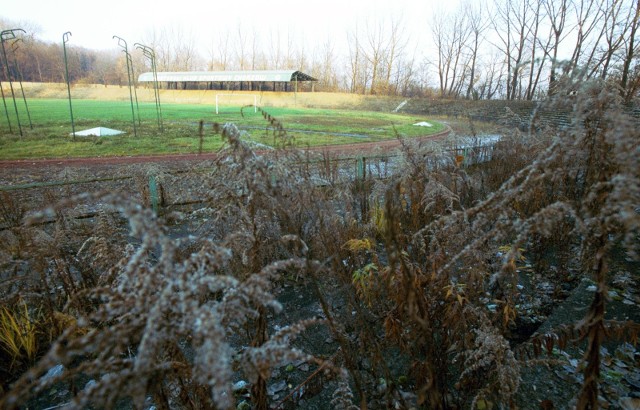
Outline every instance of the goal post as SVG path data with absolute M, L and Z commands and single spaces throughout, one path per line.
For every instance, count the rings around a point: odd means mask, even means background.
M 215 102 L 216 114 L 219 114 L 219 110 L 220 102 L 224 102 L 225 99 L 244 99 L 245 105 L 250 105 L 245 103 L 251 100 L 254 109 L 254 113 L 257 113 L 257 101 L 258 99 L 256 94 L 236 94 L 224 93 L 220 93 L 215 95 Z

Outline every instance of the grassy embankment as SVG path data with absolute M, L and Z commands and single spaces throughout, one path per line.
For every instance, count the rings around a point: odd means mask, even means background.
M 394 138 L 398 135 L 412 137 L 432 134 L 444 130 L 444 124 L 429 120 L 434 127 L 417 127 L 412 124 L 426 119 L 413 115 L 405 115 L 388 112 L 357 110 L 364 105 L 361 97 L 337 94 L 248 93 L 247 97 L 227 98 L 225 102 L 237 106 L 221 105 L 219 114 L 215 114 L 215 94 L 220 91 L 188 91 L 162 90 L 161 100 L 164 131 L 160 133 L 152 90 L 137 89 L 138 103 L 134 110 L 136 117 L 136 137 L 133 131 L 132 111 L 127 88 L 86 86 L 72 89 L 75 131 L 101 126 L 126 131 L 124 135 L 104 137 L 71 137 L 71 126 L 66 89 L 60 85 L 31 85 L 25 86 L 32 130 L 23 101 L 17 100 L 23 136 L 19 136 L 16 117 L 12 105 L 8 106 L 13 132 L 10 132 L 6 114 L 0 122 L 0 159 L 112 156 L 198 152 L 200 145 L 198 126 L 200 119 L 205 122 L 201 150 L 208 152 L 219 149 L 223 143 L 209 124 L 213 122 L 232 122 L 246 132 L 245 137 L 265 146 L 274 146 L 274 130 L 259 111 L 255 114 L 252 107 L 244 109 L 241 116 L 240 105 L 252 103 L 254 94 L 259 97 L 258 105 L 284 125 L 296 146 L 311 146 L 380 141 Z M 391 107 L 396 101 L 383 101 Z M 371 109 L 377 107 L 364 104 Z

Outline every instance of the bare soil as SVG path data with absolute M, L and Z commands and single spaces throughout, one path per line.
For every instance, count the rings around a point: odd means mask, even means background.
M 3 173 L 12 170 L 16 172 L 20 169 L 37 169 L 73 167 L 92 167 L 110 165 L 125 165 L 149 163 L 177 163 L 200 162 L 215 159 L 217 154 L 213 152 L 200 154 L 179 154 L 109 157 L 33 159 L 23 160 L 0 160 L 0 169 Z M 334 145 L 312 147 L 304 149 L 311 151 L 331 153 L 336 156 L 348 156 L 369 155 L 373 153 L 389 153 L 401 147 L 402 141 L 396 139 L 378 142 L 368 142 Z M 451 128 L 447 127 L 447 129 L 437 134 L 409 139 L 412 143 L 421 144 L 427 142 L 441 140 L 451 133 Z

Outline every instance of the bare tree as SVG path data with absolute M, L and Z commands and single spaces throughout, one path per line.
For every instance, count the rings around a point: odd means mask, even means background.
M 282 57 L 281 44 L 281 34 L 280 27 L 276 25 L 276 29 L 272 28 L 269 31 L 269 60 L 274 69 L 279 69 L 281 64 Z
M 624 0 L 605 0 L 600 6 L 603 14 L 602 27 L 599 38 L 604 39 L 604 44 L 599 40 L 595 46 L 600 49 L 600 56 L 593 65 L 590 70 L 589 78 L 598 72 L 601 79 L 606 79 L 609 73 L 609 69 L 613 58 L 623 45 L 626 31 L 627 31 L 631 22 L 628 8 L 624 8 Z
M 603 10 L 598 5 L 598 0 L 576 0 L 573 5 L 574 15 L 576 28 L 575 43 L 569 65 L 566 70 L 574 75 L 583 76 L 586 71 L 580 68 L 590 66 L 595 54 L 596 48 L 593 44 L 597 44 L 598 40 L 593 41 L 594 33 L 597 33 L 598 24 Z
M 230 35 L 229 31 L 226 30 L 218 34 L 211 42 L 211 47 L 209 51 L 209 59 L 208 70 L 227 70 L 231 62 L 231 50 Z
M 353 92 L 358 92 L 374 94 L 395 94 L 400 87 L 403 74 L 413 72 L 407 69 L 407 61 L 405 61 L 405 53 L 408 43 L 408 39 L 404 31 L 404 23 L 401 18 L 391 17 L 386 19 L 368 20 L 364 23 L 365 29 L 361 31 L 359 21 L 355 24 L 354 28 L 347 33 L 348 57 L 348 70 L 347 88 Z M 414 55 L 411 61 L 413 67 Z
M 365 92 L 366 80 L 362 80 L 363 77 L 362 72 L 367 70 L 364 56 L 363 58 L 362 47 L 360 41 L 360 33 L 357 21 L 356 24 L 352 30 L 347 33 L 349 54 L 348 65 L 349 78 L 348 83 L 348 88 L 352 93 L 356 93 L 360 91 Z
M 522 81 L 527 69 L 530 68 L 525 60 L 525 56 L 527 52 L 527 47 L 531 45 L 532 19 L 535 13 L 531 6 L 532 0 L 495 0 L 495 17 L 492 21 L 493 28 L 499 41 L 496 46 L 503 53 L 507 67 L 506 99 L 510 100 L 522 98 Z
M 549 94 L 553 94 L 555 86 L 557 82 L 558 53 L 561 42 L 566 38 L 565 29 L 567 19 L 567 15 L 571 0 L 543 0 L 542 4 L 549 22 L 550 28 L 550 33 L 546 45 L 542 45 L 543 52 L 550 58 L 551 62 L 549 81 Z
M 369 20 L 366 25 L 366 47 L 364 50 L 364 55 L 371 68 L 371 72 L 369 91 L 372 94 L 376 94 L 380 75 L 384 67 L 383 66 L 387 51 L 386 46 L 386 42 L 383 23 L 372 24 Z
M 437 68 L 437 73 L 439 81 L 439 88 L 441 96 L 457 97 L 468 72 L 462 63 L 464 58 L 463 53 L 468 46 L 468 42 L 472 32 L 471 27 L 468 23 L 467 15 L 463 10 L 452 14 L 447 14 L 441 11 L 434 13 L 431 28 L 432 37 L 437 49 L 437 60 L 435 64 Z M 459 73 L 462 69 L 462 75 Z
M 89 81 L 93 83 L 106 85 L 115 83 L 115 79 L 119 77 L 119 73 L 117 69 L 116 63 L 118 51 L 112 50 L 114 51 L 102 51 L 97 53 L 94 68 L 89 74 Z
M 296 66 L 295 59 L 296 54 L 295 35 L 288 26 L 287 33 L 284 46 L 285 51 L 284 62 L 284 68 L 289 69 Z
M 164 27 L 157 31 L 154 29 L 147 33 L 145 43 L 152 47 L 155 51 L 158 68 L 159 71 L 186 71 L 196 69 L 200 66 L 200 57 L 198 53 L 194 34 L 190 31 L 187 32 L 182 26 L 173 25 Z
M 259 52 L 260 46 L 259 42 L 259 37 L 256 31 L 255 27 L 252 27 L 251 35 L 252 33 L 251 42 L 251 70 L 256 70 L 258 67 L 260 54 Z
M 485 69 L 484 78 L 479 87 L 479 99 L 492 99 L 504 93 L 503 86 L 505 83 L 504 79 L 506 75 L 504 71 L 505 67 L 501 60 L 502 57 L 495 52 L 484 65 Z
M 540 80 L 542 72 L 545 67 L 545 63 L 547 58 L 547 53 L 543 54 L 542 58 L 539 58 L 538 53 L 538 47 L 541 42 L 540 35 L 540 26 L 541 22 L 545 17 L 545 12 L 543 9 L 543 4 L 540 2 L 535 2 L 532 6 L 534 11 L 531 21 L 531 36 L 528 40 L 530 49 L 529 72 L 528 84 L 523 97 L 527 100 L 532 100 L 538 91 L 538 84 Z M 550 37 L 547 37 L 546 44 L 542 47 L 543 51 L 549 47 Z
M 468 64 L 469 68 L 469 78 L 466 95 L 466 98 L 472 98 L 476 80 L 476 75 L 478 56 L 483 37 L 482 33 L 488 26 L 488 20 L 483 12 L 485 8 L 484 4 L 467 1 L 463 6 L 466 13 L 466 17 L 469 24 L 470 33 L 469 44 L 466 46 L 470 55 Z
M 414 53 L 412 57 L 407 59 L 401 59 L 397 62 L 395 70 L 394 94 L 409 95 L 411 94 L 411 89 L 415 87 L 416 67 L 416 58 Z
M 631 65 L 633 60 L 636 59 L 640 50 L 635 38 L 637 34 L 640 23 L 640 0 L 637 0 L 632 15 L 628 38 L 625 42 L 626 52 L 624 55 L 620 84 L 622 94 L 626 102 L 629 103 L 637 91 L 640 86 L 640 81 L 637 80 L 640 73 L 637 72 L 639 66 L 636 61 L 635 80 L 631 82 L 629 79 L 631 75 Z
M 314 51 L 311 64 L 311 75 L 317 78 L 322 88 L 327 91 L 337 91 L 339 88 L 339 78 L 338 78 L 336 61 L 337 57 L 335 50 L 335 46 L 330 36 L 328 36 L 323 44 Z
M 392 18 L 390 24 L 389 38 L 388 42 L 387 51 L 385 57 L 385 74 L 384 85 L 387 90 L 387 93 L 391 92 L 395 93 L 397 91 L 400 80 L 400 75 L 401 71 L 400 67 L 404 66 L 403 57 L 408 40 L 402 28 L 404 27 L 404 22 L 399 18 Z M 391 79 L 394 74 L 396 78 L 393 87 Z
M 236 29 L 237 36 L 235 45 L 236 53 L 236 58 L 237 62 L 236 65 L 240 70 L 244 70 L 247 65 L 246 57 L 247 49 L 247 35 L 243 30 L 241 22 L 238 22 Z

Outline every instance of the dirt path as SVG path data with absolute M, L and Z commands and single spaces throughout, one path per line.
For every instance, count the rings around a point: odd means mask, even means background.
M 198 162 L 214 159 L 218 155 L 214 152 L 199 154 L 195 153 L 189 154 L 178 154 L 108 157 L 55 158 L 51 159 L 0 160 L 0 169 L 3 173 L 10 169 L 25 169 L 59 167 L 89 167 L 107 165 L 126 165 L 142 163 L 165 163 Z M 306 149 L 316 152 L 327 152 L 339 156 L 365 155 L 375 151 L 391 151 L 400 147 L 401 141 L 397 139 L 378 142 L 368 142 L 311 147 Z M 436 134 L 422 137 L 415 137 L 408 140 L 420 143 L 441 140 L 451 133 L 452 129 L 448 128 Z

